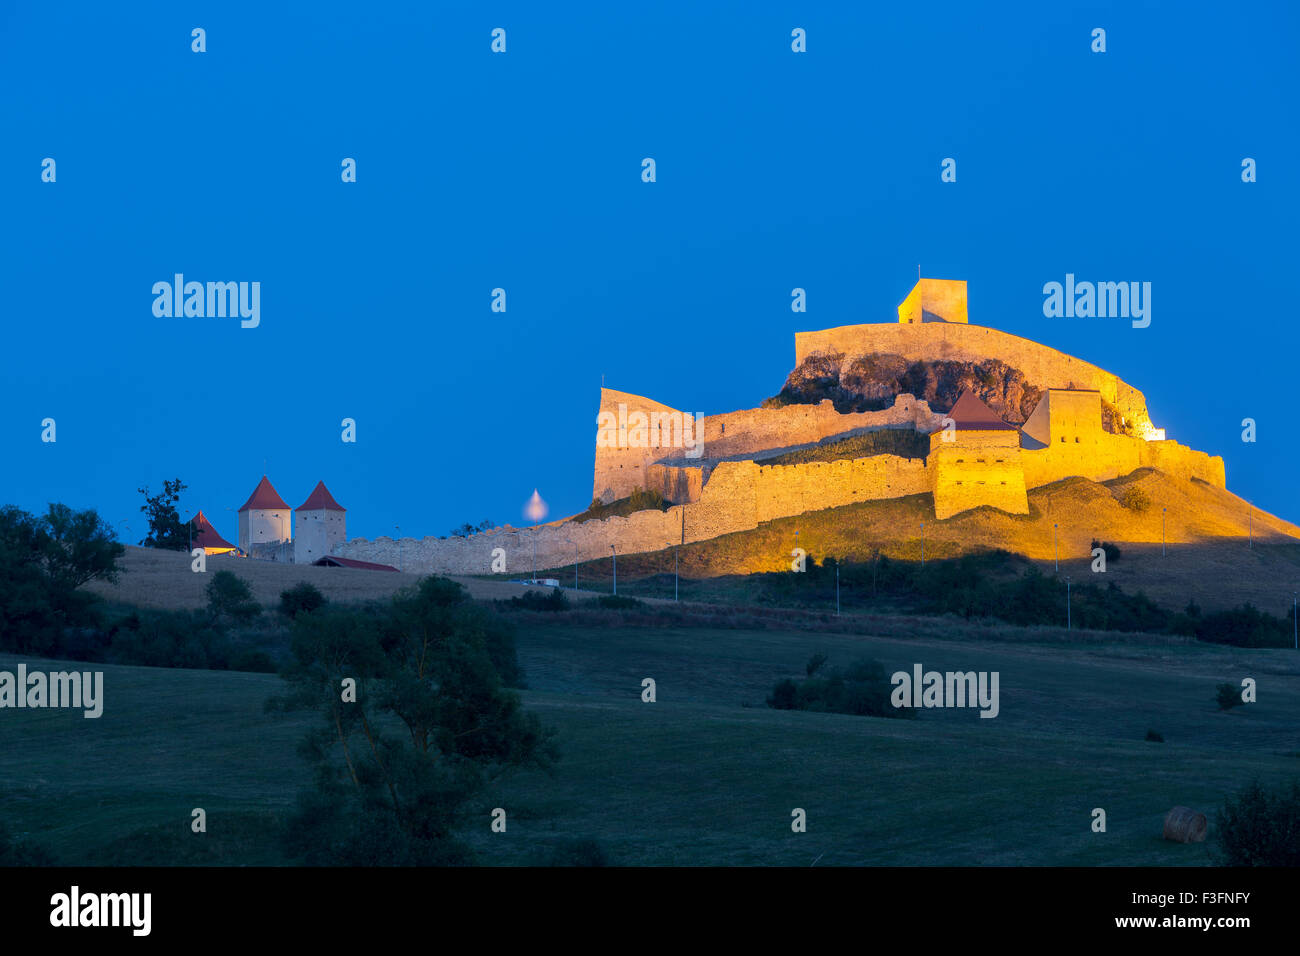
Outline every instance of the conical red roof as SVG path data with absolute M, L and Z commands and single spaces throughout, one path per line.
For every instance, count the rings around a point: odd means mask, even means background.
M 952 419 L 959 429 L 983 431 L 992 430 L 1016 430 L 1016 426 L 1006 423 L 970 390 L 966 390 L 959 398 L 947 416 Z
M 322 481 L 318 481 L 318 483 L 307 500 L 295 510 L 300 511 L 333 510 L 342 512 L 347 511 L 336 502 Z
M 191 541 L 193 546 L 201 547 L 205 549 L 227 549 L 234 550 L 235 546 L 224 539 L 200 510 L 193 520 L 194 528 Z
M 278 494 L 264 474 L 248 501 L 238 511 L 242 512 L 255 509 L 281 509 L 288 510 L 289 507 Z

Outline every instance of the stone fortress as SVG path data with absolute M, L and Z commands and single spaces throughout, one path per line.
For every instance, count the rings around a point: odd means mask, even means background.
M 246 502 L 238 511 L 239 528 L 238 541 L 239 550 L 249 557 L 298 564 L 310 564 L 327 555 L 346 542 L 346 513 L 320 480 L 305 502 L 296 509 L 291 509 L 264 475 Z M 296 515 L 297 535 L 293 526 Z
M 334 555 L 393 564 L 400 549 L 404 570 L 431 573 L 486 574 L 492 570 L 493 549 L 504 549 L 510 575 L 527 574 L 535 546 L 538 569 L 652 550 L 754 528 L 769 520 L 871 500 L 930 493 L 938 521 L 985 505 L 1013 514 L 1028 514 L 1027 490 L 1076 475 L 1101 482 L 1147 467 L 1225 488 L 1224 460 L 1170 441 L 1150 419 L 1143 394 L 1107 371 L 1028 339 L 969 323 L 966 282 L 922 278 L 898 307 L 898 322 L 846 326 L 795 334 L 796 370 L 810 360 L 889 356 L 909 361 L 981 363 L 993 358 L 1020 372 L 1040 397 L 1023 424 L 1008 423 L 969 390 L 944 412 L 907 393 L 895 394 L 891 405 L 875 411 L 840 412 L 829 398 L 814 404 L 777 404 L 716 415 L 694 416 L 642 396 L 601 388 L 592 502 L 613 503 L 639 490 L 658 492 L 672 506 L 603 519 L 561 520 L 527 529 L 499 528 L 465 538 L 359 539 L 334 545 Z M 764 463 L 771 458 L 884 429 L 904 430 L 929 443 L 924 458 L 884 454 L 791 464 Z

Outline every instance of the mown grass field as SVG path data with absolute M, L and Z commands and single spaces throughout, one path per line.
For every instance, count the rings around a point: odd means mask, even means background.
M 540 863 L 561 841 L 594 838 L 616 864 L 743 865 L 1202 865 L 1210 862 L 1209 845 L 1178 845 L 1160 840 L 1161 817 L 1175 803 L 1208 813 L 1255 775 L 1269 783 L 1300 776 L 1300 654 L 1285 650 L 1246 650 L 1189 644 L 1018 642 L 1012 628 L 1003 640 L 886 637 L 785 631 L 580 626 L 528 623 L 518 637 L 529 684 L 524 703 L 557 729 L 563 757 L 552 773 L 523 772 L 498 783 L 468 818 L 465 833 L 485 865 Z M 67 711 L 0 710 L 0 817 L 69 863 L 284 863 L 275 841 L 275 819 L 309 780 L 295 749 L 308 717 L 265 714 L 262 703 L 281 683 L 268 675 L 105 666 L 106 710 L 98 721 Z M 927 710 L 915 722 L 770 710 L 763 700 L 775 679 L 802 674 L 805 660 L 819 649 L 841 664 L 869 656 L 894 669 L 999 670 L 1002 713 L 982 720 L 974 710 Z M 1256 678 L 1259 701 L 1224 713 L 1213 702 L 1216 683 Z M 499 805 L 509 813 L 506 834 L 489 833 L 489 811 Z M 208 810 L 208 834 L 190 834 L 190 811 Z M 792 808 L 808 811 L 807 833 L 790 831 Z M 1107 810 L 1108 833 L 1091 832 L 1091 810 Z M 658 702 L 641 702 L 641 680 L 656 680 Z M 1144 741 L 1148 728 L 1164 734 L 1164 744 Z M 0 668 L 12 669 L 18 659 L 0 655 Z

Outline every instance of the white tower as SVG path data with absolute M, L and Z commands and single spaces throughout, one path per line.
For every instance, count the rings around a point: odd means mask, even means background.
M 309 497 L 296 511 L 297 531 L 294 541 L 294 564 L 309 564 L 330 553 L 335 545 L 346 542 L 345 509 L 336 502 L 321 480 Z
M 264 474 L 248 501 L 239 509 L 239 544 L 246 554 L 287 561 L 287 552 L 283 546 L 291 541 L 292 512 L 290 508 L 279 495 Z

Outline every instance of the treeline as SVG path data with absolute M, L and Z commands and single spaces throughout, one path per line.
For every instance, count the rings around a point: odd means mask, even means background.
M 892 560 L 885 556 L 866 562 L 839 562 L 840 608 L 855 611 L 886 610 L 922 614 L 955 614 L 968 619 L 995 619 L 1019 626 L 1064 626 L 1067 621 L 1067 585 L 1063 579 L 1043 574 L 1035 565 L 1006 551 L 1000 550 L 917 563 Z M 1113 582 L 1105 584 L 1075 582 L 1069 589 L 1069 622 L 1075 628 L 1184 635 L 1208 642 L 1245 647 L 1281 647 L 1293 644 L 1293 626 L 1289 612 L 1276 617 L 1247 603 L 1228 610 L 1205 614 L 1193 600 L 1183 611 L 1171 611 L 1157 605 L 1141 591 L 1130 595 Z M 804 573 L 780 572 L 752 575 L 752 598 L 758 603 L 826 608 L 836 606 L 836 559 L 827 557 L 818 564 L 810 555 Z
M 208 607 L 197 611 L 136 609 L 124 614 L 82 587 L 93 580 L 115 581 L 122 572 L 117 563 L 125 552 L 110 526 L 93 510 L 78 511 L 62 504 L 51 504 L 45 514 L 37 516 L 11 505 L 0 508 L 0 652 L 87 662 L 190 668 L 273 671 L 277 663 L 272 648 L 287 644 L 287 624 L 279 615 L 264 616 L 245 583 L 227 571 L 217 572 L 208 585 Z

